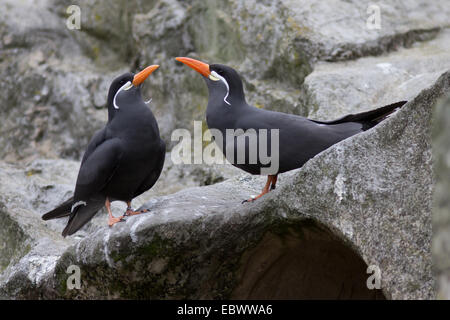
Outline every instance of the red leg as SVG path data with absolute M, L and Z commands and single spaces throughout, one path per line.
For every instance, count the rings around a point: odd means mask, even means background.
M 272 176 L 272 180 L 270 190 L 274 190 L 276 187 L 277 179 L 277 175 L 273 175 L 275 176 Z
M 130 216 L 137 215 L 143 213 L 149 212 L 150 211 L 146 209 L 139 211 L 134 211 L 131 206 L 131 201 L 127 201 L 127 209 L 124 215 L 125 216 Z
M 108 224 L 110 227 L 119 222 L 123 221 L 124 216 L 118 217 L 120 218 L 115 218 L 112 214 L 110 206 L 110 202 L 108 198 L 106 198 L 105 205 L 105 206 L 107 209 L 109 217 Z
M 253 198 L 247 199 L 249 200 L 244 200 L 243 203 L 248 202 L 252 202 L 258 199 L 269 192 L 271 191 L 269 190 L 275 189 L 275 185 L 277 180 L 277 175 L 269 175 L 267 179 L 266 185 L 264 187 L 261 193 L 257 196 Z

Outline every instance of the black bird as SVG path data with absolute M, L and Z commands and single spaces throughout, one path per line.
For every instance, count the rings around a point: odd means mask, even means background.
M 116 78 L 110 86 L 107 100 L 108 114 L 108 122 L 104 128 L 95 133 L 88 145 L 82 160 L 73 197 L 69 199 L 56 208 L 41 217 L 45 220 L 70 216 L 67 225 L 62 233 L 63 236 L 72 235 L 84 225 L 105 205 L 109 214 L 109 227 L 122 220 L 124 217 L 141 213 L 146 211 L 137 212 L 130 208 L 132 199 L 150 189 L 155 183 L 159 177 L 163 167 L 165 156 L 165 143 L 160 137 L 158 125 L 153 114 L 142 99 L 140 85 L 159 65 L 151 65 L 135 75 L 131 73 L 126 73 Z M 126 202 L 128 207 L 124 215 L 118 218 L 113 216 L 110 207 L 110 202 L 117 200 Z
M 214 139 L 228 160 L 235 166 L 251 174 L 262 174 L 265 168 L 268 175 L 267 182 L 261 194 L 243 202 L 254 201 L 275 188 L 278 174 L 301 167 L 310 159 L 324 150 L 342 140 L 373 127 L 382 121 L 407 102 L 402 101 L 373 110 L 357 114 L 348 115 L 333 121 L 318 121 L 295 115 L 261 109 L 247 104 L 244 93 L 242 80 L 237 72 L 229 66 L 217 64 L 210 65 L 194 59 L 178 56 L 177 60 L 192 68 L 204 76 L 209 92 L 209 99 L 206 112 L 206 121 L 209 128 L 218 130 L 221 134 L 219 138 L 212 132 Z M 270 150 L 274 146 L 274 154 L 268 153 L 272 158 L 278 156 L 278 168 L 267 170 L 269 166 L 267 160 L 262 158 L 260 154 L 261 142 L 265 143 L 262 134 L 266 135 L 266 149 Z M 226 129 L 242 129 L 247 134 L 235 134 L 244 138 L 240 145 L 237 137 L 227 140 Z M 256 144 L 256 158 L 249 155 L 252 148 L 252 144 Z M 272 138 L 273 129 L 278 129 L 278 140 Z M 236 156 L 240 152 L 244 152 L 243 161 L 238 161 Z M 267 129 L 267 133 L 260 129 Z M 278 146 L 274 144 L 278 141 Z

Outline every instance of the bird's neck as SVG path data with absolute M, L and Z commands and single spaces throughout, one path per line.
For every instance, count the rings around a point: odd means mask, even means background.
M 142 100 L 140 88 L 138 87 L 134 87 L 125 92 L 122 91 L 116 98 L 116 105 L 120 108 L 116 109 L 114 105 L 114 96 L 116 95 L 110 92 L 108 95 L 107 103 L 108 113 L 108 122 L 111 122 L 119 110 L 124 108 L 129 109 L 139 105 L 138 101 Z
M 240 101 L 240 103 L 232 103 L 229 105 L 224 102 L 220 100 L 210 99 L 207 107 L 206 114 L 206 118 L 207 124 L 210 129 L 218 129 L 224 133 L 228 129 L 235 129 L 237 120 L 239 119 L 241 114 L 249 107 L 245 101 Z
M 115 108 L 113 107 L 112 103 L 110 104 L 108 104 L 108 122 L 111 122 L 114 117 Z

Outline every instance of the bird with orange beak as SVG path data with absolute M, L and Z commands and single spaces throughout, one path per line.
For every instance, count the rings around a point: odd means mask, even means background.
M 147 77 L 160 66 L 152 65 L 136 74 L 126 73 L 114 79 L 110 86 L 107 99 L 108 121 L 104 128 L 95 133 L 88 145 L 83 157 L 80 167 L 73 197 L 69 199 L 53 210 L 43 215 L 44 220 L 69 216 L 68 223 L 62 233 L 64 237 L 73 234 L 86 224 L 105 205 L 109 216 L 108 223 L 110 227 L 118 222 L 123 221 L 124 217 L 142 213 L 135 211 L 131 208 L 131 200 L 138 196 L 152 187 L 158 179 L 163 168 L 165 156 L 165 143 L 160 137 L 157 121 L 141 95 L 141 85 Z M 128 207 L 123 216 L 119 217 L 113 217 L 109 203 L 116 200 L 126 202 Z
M 375 126 L 406 103 L 402 101 L 362 113 L 348 115 L 334 121 L 318 121 L 295 115 L 272 111 L 254 107 L 246 102 L 242 80 L 238 72 L 229 66 L 218 64 L 208 64 L 188 57 L 179 57 L 175 59 L 183 63 L 201 74 L 204 78 L 208 87 L 209 97 L 206 113 L 206 121 L 209 129 L 214 129 L 222 134 L 214 136 L 214 140 L 227 158 L 233 165 L 251 174 L 264 174 L 268 176 L 262 192 L 257 196 L 243 201 L 252 202 L 274 189 L 276 185 L 278 174 L 301 167 L 310 159 L 319 153 L 342 140 L 371 128 Z M 271 151 L 270 159 L 276 159 L 276 166 L 268 168 L 267 154 L 259 152 L 262 147 Z M 231 140 L 226 132 L 230 130 L 237 133 Z M 241 152 L 241 161 L 235 157 Z M 240 138 L 243 143 L 237 142 Z

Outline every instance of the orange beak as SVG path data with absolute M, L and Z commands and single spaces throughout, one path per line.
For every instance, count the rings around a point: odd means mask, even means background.
M 177 57 L 176 60 L 183 63 L 188 66 L 190 67 L 204 76 L 208 78 L 211 74 L 210 70 L 209 65 L 205 63 L 191 58 L 183 57 Z
M 134 76 L 132 84 L 135 86 L 137 86 L 141 84 L 146 78 L 158 68 L 159 68 L 159 65 L 152 65 L 147 67 L 138 73 Z

